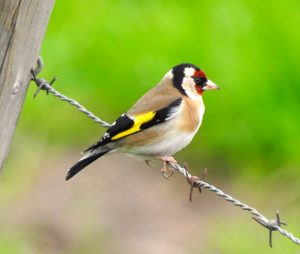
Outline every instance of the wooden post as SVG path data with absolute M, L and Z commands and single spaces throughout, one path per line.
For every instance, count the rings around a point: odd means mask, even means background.
M 41 44 L 47 25 L 55 0 L 0 0 L 0 170 L 7 155 L 9 147 L 23 103 L 28 85 L 30 80 L 30 69 L 35 66 L 38 57 Z

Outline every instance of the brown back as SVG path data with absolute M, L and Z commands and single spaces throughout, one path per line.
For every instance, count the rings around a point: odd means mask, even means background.
M 127 113 L 130 115 L 136 115 L 152 111 L 156 111 L 160 109 L 165 107 L 175 100 L 184 96 L 173 86 L 172 80 L 168 77 L 164 77 L 164 79 L 157 85 L 150 90 L 139 99 Z

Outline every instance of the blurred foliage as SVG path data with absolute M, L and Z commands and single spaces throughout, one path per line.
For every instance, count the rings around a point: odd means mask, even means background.
M 300 161 L 298 154 L 300 143 L 299 128 L 300 124 L 299 81 L 300 38 L 299 33 L 300 18 L 298 1 L 189 1 L 184 4 L 179 1 L 58 1 L 53 12 L 43 45 L 41 54 L 45 62 L 45 68 L 41 76 L 49 78 L 56 74 L 60 78 L 55 84 L 56 89 L 76 99 L 97 115 L 108 121 L 112 121 L 131 106 L 142 94 L 155 85 L 172 66 L 184 62 L 192 62 L 205 70 L 209 78 L 221 86 L 222 91 L 205 93 L 206 114 L 200 131 L 192 144 L 179 155 L 194 165 L 216 165 L 228 172 L 245 171 L 256 171 L 263 174 L 286 165 L 297 166 Z M 80 150 L 99 138 L 104 131 L 76 110 L 52 97 L 40 94 L 35 101 L 31 96 L 35 87 L 31 86 L 28 95 L 18 131 L 23 135 L 37 137 L 49 145 L 61 145 L 69 147 L 80 143 Z
M 203 69 L 209 78 L 221 87 L 220 91 L 207 92 L 204 96 L 206 111 L 202 127 L 192 143 L 175 157 L 180 161 L 187 161 L 193 169 L 208 167 L 214 176 L 223 176 L 220 181 L 230 178 L 241 180 L 234 183 L 238 189 L 267 182 L 273 187 L 275 183 L 289 185 L 294 192 L 299 184 L 300 146 L 300 88 L 298 84 L 300 79 L 299 63 L 300 55 L 300 6 L 297 0 L 260 1 L 256 0 L 237 1 L 233 0 L 215 1 L 194 0 L 184 1 L 134 1 L 66 0 L 57 1 L 43 42 L 41 54 L 46 65 L 40 76 L 49 80 L 56 74 L 59 78 L 54 85 L 62 93 L 77 100 L 94 113 L 105 120 L 111 122 L 130 107 L 139 97 L 156 84 L 171 67 L 182 62 L 191 62 Z M 70 151 L 78 153 L 101 137 L 104 130 L 77 110 L 49 95 L 41 93 L 33 100 L 35 85 L 30 85 L 7 166 L 17 170 L 4 173 L 3 183 L 11 181 L 22 190 L 30 187 L 31 180 L 21 177 L 38 172 L 42 158 L 37 155 Z M 222 224 L 222 230 L 233 229 L 227 233 L 232 237 L 220 239 L 219 249 L 213 248 L 211 253 L 220 253 L 224 250 L 234 254 L 232 239 L 237 235 L 241 236 L 234 241 L 247 242 L 247 231 L 240 235 L 241 229 L 232 225 Z M 4 187 L 1 191 L 7 198 L 2 198 L 5 202 L 16 195 L 14 191 Z M 6 248 L 13 239 L 9 235 L 0 238 L 0 247 Z M 239 248 L 245 253 L 253 253 L 254 241 Z M 31 165 L 31 170 L 16 173 L 21 164 Z M 299 201 L 299 192 L 286 205 Z M 258 194 L 262 190 L 258 187 L 256 200 L 262 199 Z M 282 253 L 285 249 L 278 249 L 276 253 Z M 19 253 L 13 250 L 2 253 Z M 23 245 L 23 235 L 19 245 Z M 281 200 L 286 200 L 282 193 Z

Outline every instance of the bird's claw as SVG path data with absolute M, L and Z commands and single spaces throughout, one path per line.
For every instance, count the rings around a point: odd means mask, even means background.
M 170 169 L 167 165 L 164 165 L 164 166 L 161 170 L 162 175 L 165 179 L 170 180 L 171 180 L 174 173 L 174 170 Z
M 164 178 L 168 180 L 171 180 L 174 173 L 174 171 L 173 169 L 169 167 L 169 163 L 175 163 L 176 165 L 177 161 L 171 156 L 156 156 L 156 158 L 163 161 L 163 169 L 162 167 L 161 172 Z

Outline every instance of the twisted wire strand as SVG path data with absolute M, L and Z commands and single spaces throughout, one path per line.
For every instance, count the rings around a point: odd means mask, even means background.
M 259 220 L 260 220 L 261 225 L 273 231 L 279 231 L 280 233 L 288 238 L 296 244 L 300 245 L 300 240 L 291 233 L 283 229 L 278 225 L 274 224 L 274 220 L 267 219 L 264 215 L 259 212 L 254 208 L 240 201 L 225 193 L 224 192 L 213 185 L 201 180 L 196 180 L 194 183 L 194 187 L 198 188 L 202 187 L 209 190 L 210 191 L 221 197 L 228 202 L 232 203 L 235 206 L 239 207 L 243 210 L 250 212 L 253 215 Z M 182 167 L 178 164 L 170 163 L 170 166 L 174 169 L 179 172 L 188 179 L 192 179 L 192 175 L 186 170 L 187 169 Z
M 111 126 L 110 124 L 103 120 L 99 118 L 89 111 L 75 100 L 68 97 L 56 91 L 53 87 L 48 84 L 45 84 L 45 90 L 52 94 L 56 97 L 63 101 L 65 101 L 76 107 L 79 111 L 85 114 L 94 121 L 99 124 L 103 127 L 107 128 Z
M 255 209 L 243 203 L 229 195 L 224 193 L 223 191 L 208 183 L 204 181 L 200 180 L 196 180 L 194 183 L 194 187 L 197 188 L 202 188 L 200 187 L 207 189 L 212 192 L 213 192 L 217 195 L 224 198 L 227 201 L 235 205 L 236 206 L 240 207 L 240 208 L 249 212 L 253 215 L 257 217 L 259 217 L 264 221 L 268 221 L 268 219 L 267 219 Z M 190 173 L 184 168 L 182 167 L 178 164 L 170 163 L 171 167 L 179 172 L 185 176 L 186 178 L 191 179 L 192 177 Z
M 198 179 L 193 183 L 193 187 L 199 188 L 203 188 L 207 189 L 212 192 L 221 197 L 228 202 L 232 203 L 235 206 L 239 207 L 243 210 L 247 211 L 253 215 L 253 218 L 263 226 L 267 228 L 270 232 L 274 231 L 278 231 L 289 239 L 296 244 L 300 245 L 300 240 L 291 233 L 281 228 L 280 225 L 285 223 L 280 222 L 279 217 L 277 221 L 268 219 L 254 208 L 244 203 L 225 193 L 221 190 L 214 186 L 204 181 Z M 68 97 L 58 92 L 51 86 L 55 79 L 51 80 L 50 85 L 46 80 L 42 79 L 36 78 L 36 76 L 41 69 L 42 65 L 41 58 L 38 59 L 38 65 L 36 69 L 32 71 L 32 80 L 37 84 L 38 88 L 37 92 L 34 94 L 36 95 L 39 90 L 45 90 L 61 100 L 69 103 L 77 108 L 81 112 L 85 114 L 94 121 L 99 124 L 103 127 L 107 128 L 111 126 L 110 124 L 103 120 L 99 118 L 89 111 L 75 100 Z M 185 177 L 190 180 L 194 177 L 188 172 L 186 168 L 182 167 L 178 164 L 172 163 L 170 161 L 169 165 L 174 169 L 179 172 Z M 269 241 L 271 247 L 272 247 L 271 238 L 271 233 Z
M 94 121 L 102 126 L 102 127 L 107 128 L 111 126 L 110 124 L 103 120 L 99 118 L 89 111 L 75 100 L 68 97 L 60 93 L 53 88 L 52 85 L 56 80 L 58 78 L 54 77 L 49 84 L 47 80 L 40 78 L 36 76 L 42 71 L 44 64 L 43 65 L 43 60 L 41 56 L 39 56 L 35 68 L 31 70 L 31 80 L 35 82 L 38 87 L 36 91 L 33 96 L 34 98 L 41 91 L 39 90 L 44 90 L 48 93 L 50 93 L 61 100 L 69 103 L 75 107 L 81 112 L 85 114 Z
M 300 240 L 291 233 L 285 230 L 278 226 L 275 226 L 276 230 L 278 230 L 280 233 L 288 238 L 296 244 L 300 245 Z

